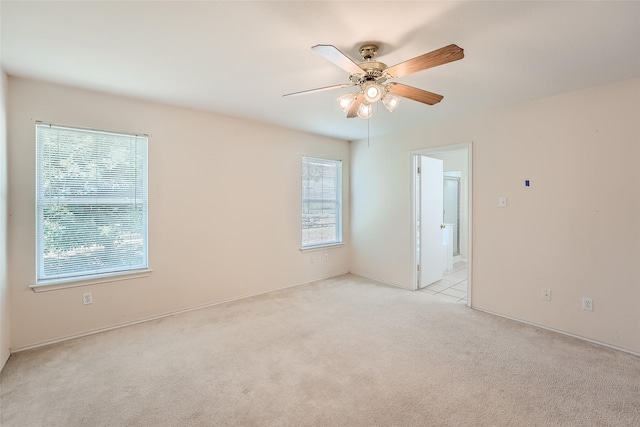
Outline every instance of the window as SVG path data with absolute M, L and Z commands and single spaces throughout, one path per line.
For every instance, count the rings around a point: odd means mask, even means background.
M 302 164 L 302 248 L 309 248 L 334 244 L 342 243 L 342 197 L 341 193 L 342 183 L 342 161 L 303 157 Z
M 147 245 L 147 136 L 122 134 L 36 123 L 37 172 L 36 187 L 36 234 L 37 266 L 36 285 L 91 278 L 140 270 L 148 268 Z

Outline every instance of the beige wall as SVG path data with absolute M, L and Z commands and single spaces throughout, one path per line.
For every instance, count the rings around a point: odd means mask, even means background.
M 10 333 L 8 291 L 7 256 L 7 137 L 6 115 L 7 101 L 7 75 L 0 69 L 0 371 L 10 355 Z
M 477 308 L 537 324 L 638 353 L 640 349 L 640 169 L 640 78 L 539 100 L 522 105 L 417 129 L 393 136 L 352 143 L 352 246 L 350 267 L 351 272 L 411 288 L 412 250 L 410 239 L 410 150 L 473 141 L 473 305 Z M 592 298 L 594 309 L 590 312 L 581 309 L 583 296 Z M 551 289 L 552 301 L 541 301 L 542 288 Z M 508 196 L 508 208 L 498 208 L 498 196 Z M 524 187 L 525 178 L 531 181 L 531 188 Z
M 326 250 L 330 259 L 310 263 L 310 253 L 300 253 L 301 160 L 302 154 L 343 160 L 344 236 L 349 237 L 349 146 L 347 142 L 205 113 L 33 81 L 9 76 L 9 166 L 10 187 L 9 252 L 12 319 L 11 326 L 11 348 L 17 349 L 167 313 L 258 293 L 348 272 L 348 245 Z M 149 134 L 149 246 L 151 275 L 144 278 L 36 293 L 28 287 L 35 282 L 34 177 L 35 154 L 34 127 L 36 120 L 93 128 Z M 88 291 L 93 293 L 93 305 L 83 305 L 81 294 Z
M 349 271 L 409 288 L 412 280 L 410 154 L 412 150 L 473 141 L 473 306 L 640 353 L 640 286 L 640 200 L 640 125 L 640 79 L 625 81 L 409 131 L 404 134 L 351 143 L 345 142 L 195 111 L 11 77 L 8 83 L 9 208 L 8 239 L 12 349 L 17 349 L 176 311 L 339 274 Z M 150 277 L 40 293 L 28 289 L 34 281 L 34 120 L 121 131 L 142 132 L 150 134 L 150 260 L 153 271 Z M 304 154 L 344 159 L 345 247 L 328 250 L 331 261 L 309 264 L 310 254 L 299 252 L 300 158 Z M 0 286 L 3 301 L 0 334 L 2 357 L 7 357 L 7 287 Z M 580 310 L 582 296 L 594 298 L 594 312 Z M 82 306 L 81 293 L 91 290 L 95 303 Z M 541 288 L 552 289 L 552 302 L 541 301 Z M 499 195 L 510 198 L 506 210 L 496 206 Z M 524 188 L 523 179 L 531 179 L 532 187 Z M 0 147 L 0 162 L 7 152 Z M 0 201 L 0 220 L 5 206 Z

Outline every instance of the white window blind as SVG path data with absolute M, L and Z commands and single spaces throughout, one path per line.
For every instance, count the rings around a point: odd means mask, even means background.
M 73 280 L 148 268 L 147 241 L 147 136 L 122 134 L 37 123 L 36 128 L 37 178 L 36 186 L 37 232 L 37 284 L 45 284 L 50 281 Z
M 303 157 L 302 164 L 302 248 L 335 244 L 342 242 L 342 161 Z

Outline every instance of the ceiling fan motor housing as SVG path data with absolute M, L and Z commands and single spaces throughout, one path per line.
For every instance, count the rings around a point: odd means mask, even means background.
M 371 81 L 375 81 L 379 83 L 383 83 L 388 78 L 384 71 L 387 69 L 387 65 L 383 63 L 374 61 L 366 61 L 358 64 L 363 70 L 363 74 L 352 74 L 350 77 L 350 81 L 355 85 L 359 85 L 365 82 Z
M 364 70 L 364 74 L 361 77 L 360 82 L 379 80 L 380 78 L 384 76 L 384 71 L 388 68 L 386 64 L 371 60 L 378 53 L 378 46 L 373 44 L 364 44 L 359 50 L 360 54 L 365 61 L 357 65 Z

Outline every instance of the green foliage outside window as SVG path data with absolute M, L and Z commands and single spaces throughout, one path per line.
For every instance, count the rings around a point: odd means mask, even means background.
M 38 276 L 40 280 L 81 275 L 121 271 L 147 267 L 147 242 L 146 137 L 92 131 L 39 124 L 37 130 L 38 172 L 37 202 L 38 206 Z

